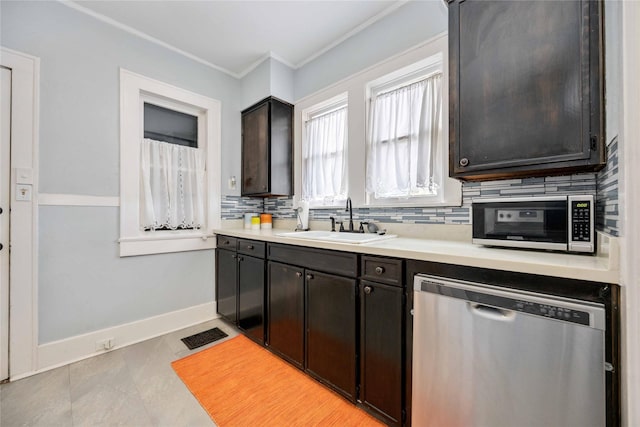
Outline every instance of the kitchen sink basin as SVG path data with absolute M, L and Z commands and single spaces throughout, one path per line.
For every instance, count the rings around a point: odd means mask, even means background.
M 277 233 L 278 236 L 310 240 L 318 240 L 332 242 L 339 242 L 356 244 L 369 243 L 398 237 L 395 235 L 390 235 L 386 234 L 382 235 L 369 233 L 329 232 L 331 231 L 312 230 L 314 231 L 287 232 Z

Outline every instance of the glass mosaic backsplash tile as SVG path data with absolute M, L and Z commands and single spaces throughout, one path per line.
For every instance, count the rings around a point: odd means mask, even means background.
M 389 207 L 353 208 L 354 221 L 371 221 L 387 223 L 430 224 L 469 224 L 471 200 L 481 198 L 542 196 L 548 195 L 593 194 L 597 199 L 597 229 L 614 236 L 618 236 L 618 175 L 617 142 L 613 141 L 609 147 L 609 160 L 606 168 L 599 173 L 579 174 L 568 176 L 544 177 L 468 183 L 463 183 L 463 197 L 462 206 L 441 208 L 401 207 Z M 233 196 L 224 196 L 222 202 L 222 219 L 240 219 L 245 212 L 267 212 L 273 214 L 274 218 L 295 218 L 295 213 L 292 208 L 292 198 L 286 197 L 261 199 Z M 328 219 L 331 215 L 344 220 L 347 216 L 343 209 L 316 209 L 310 211 L 310 220 Z

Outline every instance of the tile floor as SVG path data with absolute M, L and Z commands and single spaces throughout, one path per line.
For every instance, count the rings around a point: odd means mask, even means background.
M 0 427 L 27 426 L 149 426 L 216 426 L 172 369 L 170 363 L 185 356 L 237 336 L 237 331 L 222 320 L 214 320 L 139 343 L 17 381 L 0 386 Z M 214 327 L 218 327 L 227 333 L 229 337 L 190 351 L 179 339 Z

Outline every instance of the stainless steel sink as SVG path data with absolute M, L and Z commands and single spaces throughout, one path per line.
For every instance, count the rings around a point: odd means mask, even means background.
M 391 239 L 397 237 L 396 235 L 390 235 L 386 234 L 382 235 L 367 233 L 330 232 L 329 231 L 314 230 L 312 231 L 288 232 L 277 233 L 278 236 L 291 238 L 295 238 L 307 240 L 316 240 L 332 242 L 337 242 L 357 244 L 369 243 L 382 240 Z

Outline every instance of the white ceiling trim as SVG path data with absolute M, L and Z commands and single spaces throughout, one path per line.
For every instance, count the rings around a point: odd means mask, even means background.
M 212 63 L 163 41 L 106 16 L 84 7 L 77 4 L 71 0 L 57 0 L 62 4 L 99 20 L 134 35 L 161 46 L 202 64 L 229 75 L 235 78 L 239 79 L 243 76 L 233 72 L 225 68 Z
M 292 68 L 297 69 L 312 61 L 351 37 L 385 17 L 406 4 L 410 0 L 401 0 L 384 10 L 370 18 L 344 35 L 312 55 L 298 63 Z
M 270 51 L 265 54 L 246 68 L 245 70 L 238 74 L 239 78 L 243 78 L 251 72 L 266 60 L 272 58 L 282 63 L 292 69 L 297 69 L 297 67 L 293 64 L 276 54 Z

